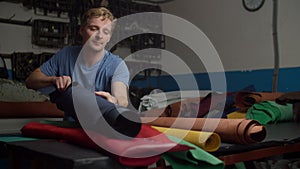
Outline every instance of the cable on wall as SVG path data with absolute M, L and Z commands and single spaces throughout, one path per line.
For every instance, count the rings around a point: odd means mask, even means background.
M 278 81 L 279 63 L 279 52 L 278 35 L 278 21 L 277 23 L 278 17 L 278 0 L 273 0 L 273 19 L 272 23 L 273 29 L 273 37 L 274 55 L 274 71 L 273 75 L 272 90 L 273 92 L 277 92 L 278 86 Z

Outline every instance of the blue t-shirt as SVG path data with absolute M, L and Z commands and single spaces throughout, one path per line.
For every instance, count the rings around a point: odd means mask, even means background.
M 112 82 L 123 82 L 127 87 L 129 82 L 129 72 L 127 67 L 124 61 L 120 57 L 109 52 L 105 50 L 105 54 L 99 62 L 94 65 L 90 67 L 86 67 L 81 65 L 77 66 L 79 62 L 76 60 L 80 58 L 79 56 L 82 48 L 81 46 L 67 46 L 58 52 L 46 62 L 42 64 L 40 68 L 43 73 L 48 76 L 70 76 L 73 82 L 76 81 L 83 85 L 87 88 L 93 91 L 102 91 L 111 92 L 111 86 Z M 94 71 L 96 73 L 90 73 Z M 96 74 L 93 76 L 90 74 Z M 94 80 L 96 82 L 90 82 Z

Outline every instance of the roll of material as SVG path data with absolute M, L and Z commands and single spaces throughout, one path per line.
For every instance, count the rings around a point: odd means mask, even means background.
M 0 108 L 1 106 L 0 113 L 0 118 L 36 118 L 40 117 L 55 118 L 62 118 L 64 114 L 63 111 L 59 110 L 54 103 L 50 102 L 51 101 L 37 102 L 4 102 L 0 101 Z
M 151 126 L 161 132 L 165 133 L 163 134 L 174 136 L 185 140 L 195 145 L 196 145 L 206 151 L 211 152 L 217 151 L 219 148 L 221 143 L 221 139 L 219 135 L 215 133 L 211 132 L 206 132 L 190 130 L 179 129 L 173 128 L 169 128 L 163 127 Z
M 140 118 L 138 112 L 114 104 L 84 88 L 77 83 L 74 83 L 66 89 L 66 91 L 62 92 L 56 91 L 50 94 L 51 101 L 55 103 L 58 108 L 63 111 L 68 115 L 79 121 L 82 127 L 90 130 L 99 132 L 104 135 L 108 137 L 123 139 L 129 139 L 126 137 L 135 137 L 139 132 L 141 128 L 141 123 Z
M 228 119 L 206 118 L 187 118 L 165 117 L 156 118 L 150 117 L 142 117 L 141 119 L 143 123 L 146 123 L 155 126 L 173 128 L 192 130 L 200 131 L 213 132 L 218 133 L 222 141 L 230 143 L 249 144 L 259 142 L 265 139 L 266 135 L 266 131 L 265 127 L 258 122 L 254 120 L 240 119 Z
M 224 169 L 225 165 L 223 161 L 222 161 L 218 158 L 210 153 L 187 141 L 172 136 L 168 136 L 168 138 L 180 144 L 186 145 L 195 148 L 187 151 L 174 152 L 170 152 L 164 153 L 163 157 L 167 162 L 171 164 L 172 168 L 173 169 L 200 169 L 198 168 L 205 169 Z
M 257 103 L 253 105 L 253 106 L 249 108 L 246 114 L 246 118 L 258 121 L 261 124 L 274 124 L 280 122 L 293 121 L 293 113 L 292 104 L 288 104 L 284 105 L 278 104 L 276 102 L 272 101 L 265 101 L 263 102 Z
M 153 109 L 146 111 L 142 112 L 145 114 L 142 116 L 151 117 L 155 117 L 159 116 L 164 117 L 175 117 L 179 116 L 183 117 L 187 116 L 192 117 L 197 117 L 197 116 L 199 109 L 199 105 L 201 99 L 203 99 L 198 97 L 196 98 L 188 98 L 171 104 L 166 106 L 167 107 Z
M 253 104 L 265 101 L 274 101 L 279 97 L 283 95 L 285 93 L 277 92 L 238 92 L 235 97 L 235 103 L 236 107 L 237 107 L 244 111 L 247 111 L 248 107 L 249 109 Z
M 72 128 L 70 125 L 68 128 L 55 126 L 50 124 L 45 124 L 37 122 L 31 122 L 23 126 L 21 130 L 22 135 L 29 137 L 61 140 L 87 148 L 104 153 L 110 156 L 115 159 L 122 164 L 128 166 L 136 166 L 134 167 L 148 166 L 160 160 L 163 153 L 168 152 L 175 152 L 186 151 L 192 149 L 192 147 L 185 145 L 179 144 L 170 140 L 163 134 L 150 126 L 146 125 L 142 125 L 140 131 L 136 137 L 130 140 L 123 140 L 106 137 L 104 135 L 90 131 L 85 131 L 81 128 Z M 93 141 L 86 133 L 92 133 Z

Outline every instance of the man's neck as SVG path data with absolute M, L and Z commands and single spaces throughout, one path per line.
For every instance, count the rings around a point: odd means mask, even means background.
M 100 51 L 96 51 L 89 49 L 88 49 L 84 51 L 83 54 L 83 59 L 85 66 L 90 67 L 95 64 L 97 63 L 104 57 L 105 51 L 104 49 Z

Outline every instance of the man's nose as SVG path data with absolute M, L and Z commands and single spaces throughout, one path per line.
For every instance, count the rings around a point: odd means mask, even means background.
M 103 37 L 101 31 L 99 29 L 95 34 L 95 38 L 97 39 L 101 39 Z

